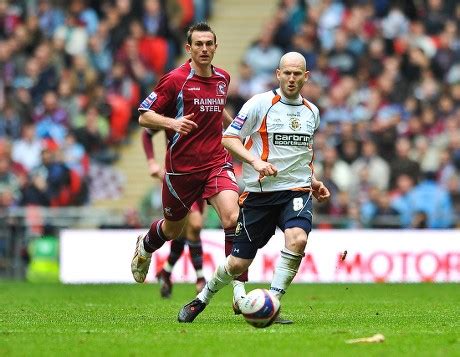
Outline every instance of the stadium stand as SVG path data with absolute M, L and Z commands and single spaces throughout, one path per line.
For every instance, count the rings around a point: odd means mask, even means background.
M 251 11 L 242 14 L 240 9 L 215 13 L 215 30 L 225 44 L 217 55 L 220 64 L 233 74 L 228 103 L 230 112 L 236 113 L 244 102 L 253 95 L 274 86 L 273 72 L 282 53 L 289 51 L 300 51 L 307 60 L 311 77 L 302 94 L 320 107 L 322 122 L 316 141 L 315 171 L 333 191 L 332 201 L 316 207 L 318 226 L 326 228 L 405 228 L 460 228 L 460 41 L 459 30 L 460 6 L 456 0 L 437 1 L 359 0 L 287 0 L 267 2 L 266 9 L 277 8 L 260 28 L 254 29 L 248 15 L 254 16 L 253 3 L 237 0 L 238 6 L 251 6 Z M 122 151 L 140 143 L 130 140 L 130 133 L 136 126 L 136 107 L 162 74 L 173 68 L 181 57 L 185 30 L 190 23 L 209 18 L 212 8 L 223 10 L 225 1 L 193 0 L 69 0 L 2 0 L 0 4 L 0 190 L 1 227 L 9 227 L 9 214 L 26 219 L 29 207 L 93 207 L 99 200 L 121 198 L 126 180 L 113 166 Z M 261 34 L 243 54 L 230 39 L 248 37 L 252 31 Z M 12 247 L 0 240 L 0 256 Z M 248 26 L 234 26 L 237 17 Z M 46 217 L 53 219 L 52 211 L 46 210 Z M 100 222 L 96 225 L 113 225 L 113 222 Z M 105 217 L 102 211 L 93 217 Z

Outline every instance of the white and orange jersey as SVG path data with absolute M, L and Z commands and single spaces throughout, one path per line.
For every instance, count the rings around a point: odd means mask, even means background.
M 243 162 L 243 178 L 245 185 L 245 191 L 252 192 L 264 192 L 303 189 L 311 186 L 311 180 L 313 172 L 313 135 L 320 123 L 319 110 L 315 105 L 300 96 L 295 100 L 290 100 L 280 95 L 281 90 L 275 90 L 256 95 L 247 101 L 229 127 L 225 130 L 224 137 L 237 137 L 243 140 L 246 148 L 254 155 L 259 156 L 263 160 L 273 164 L 279 169 L 276 177 L 270 176 L 259 180 L 259 173 L 249 164 Z

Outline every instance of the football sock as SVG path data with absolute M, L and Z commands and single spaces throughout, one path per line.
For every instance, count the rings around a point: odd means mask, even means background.
M 161 219 L 160 220 L 154 221 L 151 226 L 149 230 L 145 236 L 143 241 L 143 245 L 146 252 L 151 253 L 162 247 L 167 240 L 161 228 L 162 222 L 165 220 Z
M 246 295 L 245 287 L 244 282 L 242 282 L 237 280 L 233 280 L 232 282 L 233 288 L 233 292 L 234 300 L 237 301 L 243 297 L 247 296 Z
M 232 251 L 233 241 L 234 236 L 235 238 L 235 231 L 236 227 L 232 227 L 230 228 L 224 229 L 225 235 L 225 255 L 226 257 L 230 255 Z M 248 272 L 247 270 L 240 275 L 235 279 L 241 282 L 247 282 L 248 280 Z
M 291 251 L 286 248 L 281 249 L 281 254 L 275 269 L 274 274 L 270 288 L 270 291 L 274 293 L 279 300 L 285 294 L 286 290 L 292 281 L 296 274 L 299 268 L 302 259 L 304 254 L 295 253 Z
M 166 272 L 171 273 L 174 266 L 176 264 L 183 252 L 185 244 L 185 239 L 181 238 L 177 238 L 179 239 L 173 240 L 171 242 L 170 252 L 168 258 L 163 267 L 163 268 Z
M 198 299 L 207 304 L 208 304 L 211 298 L 221 289 L 228 284 L 233 280 L 233 276 L 228 273 L 226 268 L 227 264 L 227 260 L 226 262 L 220 264 L 217 268 L 213 275 L 212 279 L 207 282 L 204 288 L 197 296 Z
M 202 278 L 203 276 L 203 270 L 202 272 L 203 264 L 203 253 L 201 241 L 193 241 L 187 240 L 187 243 L 189 247 L 189 250 L 191 258 L 192 264 L 196 272 L 197 278 Z

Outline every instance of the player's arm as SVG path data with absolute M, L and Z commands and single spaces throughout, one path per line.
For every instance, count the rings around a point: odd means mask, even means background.
M 164 171 L 160 165 L 156 161 L 154 156 L 153 141 L 152 142 L 153 136 L 156 132 L 148 129 L 143 130 L 142 137 L 142 142 L 145 155 L 146 155 L 149 171 L 150 176 L 154 178 L 163 179 L 164 175 Z
M 152 110 L 148 110 L 140 113 L 139 120 L 139 125 L 145 128 L 156 130 L 171 130 L 178 133 L 182 135 L 186 135 L 199 126 L 192 120 L 194 113 L 188 114 L 184 116 L 177 119 L 172 118 L 161 115 Z
M 312 178 L 311 184 L 312 192 L 313 196 L 320 202 L 327 201 L 330 197 L 330 192 L 327 187 L 326 187 L 322 181 L 316 179 L 315 175 L 313 173 Z
M 223 111 L 223 125 L 224 129 L 225 129 L 232 123 L 233 119 L 228 112 L 227 112 L 225 108 Z
M 240 138 L 236 136 L 227 135 L 223 137 L 222 142 L 223 146 L 236 158 L 251 165 L 256 171 L 258 171 L 261 177 L 268 176 L 277 176 L 277 168 L 272 164 L 268 162 L 264 161 L 260 158 L 253 155 L 250 151 L 245 148 Z

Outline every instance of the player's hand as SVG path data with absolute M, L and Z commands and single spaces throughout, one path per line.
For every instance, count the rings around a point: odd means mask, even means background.
M 256 159 L 252 165 L 256 171 L 258 171 L 260 175 L 260 179 L 266 176 L 272 176 L 276 177 L 278 171 L 276 167 L 272 164 L 259 159 Z
M 149 173 L 152 178 L 157 178 L 161 180 L 163 179 L 164 175 L 164 171 L 162 167 L 154 160 L 153 159 L 149 159 L 148 162 Z
M 330 193 L 326 186 L 325 186 L 323 182 L 316 179 L 312 181 L 312 193 L 314 197 L 319 201 L 317 202 L 323 202 L 329 199 L 330 197 Z
M 190 119 L 194 116 L 194 113 L 192 113 L 184 116 L 178 119 L 174 119 L 172 125 L 172 129 L 176 132 L 182 135 L 186 135 L 190 133 L 190 132 L 198 127 L 197 123 L 196 123 Z

